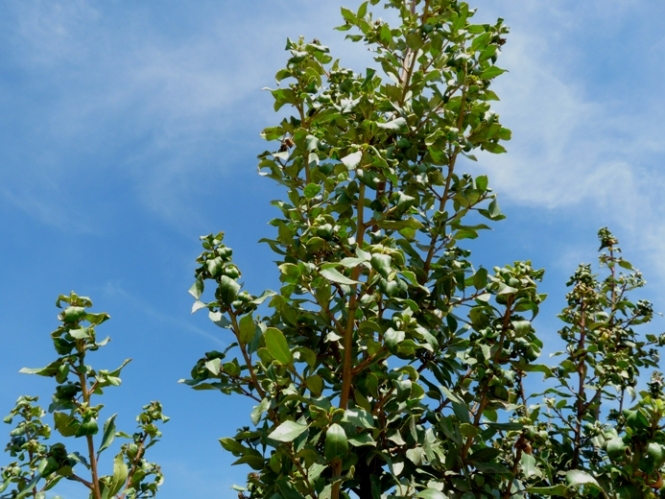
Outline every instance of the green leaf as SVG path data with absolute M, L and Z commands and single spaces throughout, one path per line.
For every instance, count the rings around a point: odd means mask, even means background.
M 223 265 L 223 261 L 221 257 L 217 257 L 207 260 L 206 265 L 208 271 L 211 277 L 215 278 L 222 271 Z
M 304 432 L 307 430 L 308 426 L 292 421 L 285 421 L 269 434 L 268 438 L 281 442 L 287 443 L 294 440 Z
M 579 470 L 571 470 L 566 473 L 566 479 L 567 483 L 571 486 L 590 486 L 597 490 L 602 490 L 599 484 L 595 478 L 586 472 Z
M 352 24 L 356 22 L 356 16 L 350 9 L 343 7 L 341 9 L 341 13 L 346 22 L 352 23 Z
M 270 400 L 264 397 L 258 405 L 254 407 L 250 415 L 250 418 L 253 424 L 256 425 L 258 424 L 262 415 L 267 411 L 270 406 Z
M 250 301 L 249 303 L 256 305 L 260 305 L 268 298 L 275 296 L 276 294 L 274 291 L 270 290 L 266 290 L 259 296 Z
M 407 34 L 406 39 L 407 46 L 411 49 L 416 51 L 423 46 L 423 39 L 418 33 L 414 31 Z
M 319 184 L 311 183 L 304 188 L 303 193 L 306 199 L 310 200 L 313 198 L 320 192 L 321 188 Z
M 102 441 L 98 450 L 98 455 L 110 446 L 114 439 L 116 430 L 115 419 L 118 414 L 114 414 L 106 420 L 104 424 L 103 431 Z
M 76 306 L 69 306 L 63 311 L 61 315 L 63 322 L 70 324 L 83 319 L 86 314 L 85 308 Z
M 475 426 L 471 424 L 465 423 L 463 423 L 459 425 L 460 432 L 464 437 L 471 438 L 475 438 L 479 433 L 479 429 Z
M 192 314 L 199 310 L 206 308 L 208 305 L 205 303 L 198 300 L 192 305 L 191 314 L 192 312 Z
M 342 422 L 348 423 L 359 427 L 367 429 L 371 429 L 375 427 L 375 422 L 373 416 L 368 412 L 360 408 L 353 409 L 347 409 L 344 414 L 342 418 Z
M 499 285 L 499 289 L 496 293 L 497 296 L 505 295 L 509 294 L 513 294 L 517 293 L 517 289 L 514 288 L 500 281 Z
M 241 345 L 246 345 L 252 342 L 256 333 L 256 325 L 253 318 L 251 313 L 240 318 L 239 324 L 239 332 L 238 339 Z
M 37 473 L 31 481 L 24 486 L 26 487 L 15 496 L 2 496 L 5 497 L 12 497 L 12 499 L 21 499 L 25 497 L 29 494 L 33 494 L 33 489 L 37 484 L 42 477 L 41 473 Z M 43 460 L 42 462 L 47 461 Z
M 327 279 L 333 282 L 337 282 L 337 283 L 350 285 L 354 284 L 358 284 L 358 281 L 353 280 L 345 276 L 338 271 L 333 268 L 326 268 L 321 270 L 320 269 L 320 274 Z
M 50 377 L 55 375 L 58 373 L 63 362 L 60 358 L 47 366 L 40 368 L 23 368 L 19 370 L 19 373 L 30 374 L 37 374 L 35 375 Z
M 239 458 L 239 459 L 232 463 L 232 465 L 246 464 L 250 466 L 253 470 L 262 470 L 265 462 L 262 456 L 253 454 L 248 454 Z
M 78 329 L 75 329 L 69 330 L 69 333 L 72 338 L 77 339 L 86 339 L 90 338 L 91 334 L 89 328 L 82 328 Z
M 348 170 L 354 170 L 359 164 L 361 160 L 362 156 L 362 151 L 357 151 L 350 154 L 342 158 L 341 157 L 341 162 L 345 165 Z
M 236 455 L 244 455 L 247 449 L 239 442 L 232 438 L 226 437 L 224 438 L 220 438 L 219 441 L 222 447 L 226 450 Z
M 285 477 L 278 479 L 276 483 L 280 493 L 279 496 L 280 499 L 304 499 L 304 498 L 287 478 Z
M 230 305 L 237 297 L 239 291 L 241 287 L 236 281 L 225 275 L 221 277 L 219 285 L 219 293 L 221 300 L 224 305 Z
M 406 457 L 413 463 L 418 466 L 422 464 L 425 453 L 423 447 L 414 447 L 416 448 L 411 448 L 406 451 Z
M 219 327 L 224 328 L 229 328 L 232 324 L 230 320 L 220 312 L 214 312 L 210 311 L 208 315 L 210 320 Z
M 53 415 L 54 417 L 54 423 L 55 427 L 62 436 L 66 437 L 70 437 L 76 435 L 80 422 L 73 417 L 68 414 L 58 411 L 54 411 Z
M 399 345 L 405 338 L 405 331 L 396 331 L 391 328 L 386 331 L 384 337 L 384 341 L 389 350 L 392 351 L 396 349 Z
M 506 72 L 507 71 L 496 66 L 490 66 L 490 67 L 482 72 L 480 76 L 481 79 L 492 79 Z
M 286 339 L 283 333 L 278 328 L 267 328 L 264 334 L 266 346 L 272 357 L 279 363 L 283 365 L 290 365 L 293 361 L 293 356 Z
M 392 270 L 391 263 L 392 265 L 392 260 L 389 255 L 381 254 L 372 254 L 371 261 L 372 266 L 384 279 L 388 279 L 389 275 Z
M 216 358 L 210 360 L 205 363 L 205 367 L 215 376 L 217 376 L 220 372 L 221 360 L 220 358 Z
M 473 284 L 476 289 L 480 290 L 486 287 L 487 283 L 488 273 L 484 267 L 480 267 L 473 277 Z
M 416 497 L 423 499 L 447 499 L 446 495 L 435 489 L 429 488 L 419 492 Z
M 567 486 L 563 484 L 559 484 L 559 485 L 547 487 L 527 487 L 526 492 L 534 494 L 538 494 L 546 496 L 562 496 L 566 497 L 568 492 Z
M 364 18 L 367 12 L 367 10 L 368 2 L 366 1 L 359 6 L 359 8 L 357 12 L 357 18 Z
M 369 433 L 362 433 L 348 438 L 348 443 L 352 446 L 356 447 L 367 446 L 376 446 L 377 444 Z
M 314 136 L 310 135 L 309 135 L 305 138 L 305 142 L 306 150 L 310 152 L 314 151 L 318 148 L 319 142 L 318 138 Z
M 338 264 L 346 268 L 354 268 L 360 265 L 368 260 L 368 259 L 360 257 L 347 257 L 338 262 Z
M 123 459 L 124 457 L 122 453 L 120 453 L 114 458 L 113 474 L 112 478 L 109 484 L 109 496 L 115 496 L 123 487 L 127 479 L 128 473 L 128 469 L 126 464 Z
M 320 396 L 323 390 L 323 379 L 318 375 L 313 375 L 307 377 L 305 381 L 307 387 L 315 397 Z
M 90 418 L 86 421 L 83 421 L 77 429 L 75 436 L 77 438 L 85 436 L 97 434 L 98 430 L 98 426 L 96 421 L 94 418 Z
M 400 117 L 385 123 L 377 123 L 377 128 L 388 130 L 397 131 L 405 127 L 407 123 L 405 118 Z
M 346 434 L 343 428 L 339 424 L 333 423 L 326 432 L 325 443 L 325 456 L 328 461 L 330 461 L 337 457 L 342 457 L 348 452 L 348 442 Z
M 536 477 L 542 477 L 542 471 L 537 467 L 537 463 L 536 459 L 531 454 L 523 453 L 521 457 L 521 467 L 524 474 L 527 478 Z
M 281 139 L 284 135 L 284 129 L 280 125 L 275 127 L 268 127 L 262 130 L 260 136 L 264 139 L 269 141 Z

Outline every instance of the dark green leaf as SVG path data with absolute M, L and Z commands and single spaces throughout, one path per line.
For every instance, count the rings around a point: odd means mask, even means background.
M 91 418 L 86 421 L 83 421 L 78 427 L 75 435 L 77 438 L 85 436 L 97 434 L 98 430 L 98 426 L 96 420 Z
M 256 333 L 256 325 L 253 318 L 251 313 L 242 317 L 239 322 L 239 332 L 238 339 L 241 345 L 246 345 L 252 342 Z
M 228 451 L 236 455 L 242 455 L 246 453 L 246 449 L 241 443 L 236 440 L 232 438 L 227 437 L 225 438 L 220 438 L 219 441 L 223 448 Z
M 303 193 L 306 199 L 310 200 L 312 199 L 319 193 L 321 189 L 320 185 L 314 183 L 310 183 L 304 188 Z
M 102 452 L 110 446 L 115 436 L 116 429 L 115 422 L 116 414 L 115 414 L 108 418 L 104 424 L 103 431 L 102 441 L 98 450 L 98 454 Z
M 267 328 L 264 334 L 266 346 L 272 357 L 279 363 L 283 365 L 290 365 L 293 361 L 293 356 L 291 350 L 288 345 L 288 343 L 283 333 L 278 328 Z
M 237 297 L 239 291 L 241 287 L 236 281 L 225 275 L 221 277 L 219 285 L 219 292 L 221 299 L 222 303 L 226 305 L 230 305 Z
M 343 428 L 335 423 L 330 426 L 326 432 L 325 443 L 325 456 L 328 461 L 330 461 L 336 457 L 342 457 L 348 452 L 348 442 L 346 434 Z
M 320 396 L 323 390 L 323 382 L 322 378 L 318 375 L 313 375 L 306 378 L 306 385 L 307 387 L 315 397 Z
M 483 71 L 480 76 L 481 79 L 492 79 L 502 74 L 507 71 L 504 69 L 502 69 L 496 66 L 490 66 L 490 67 Z

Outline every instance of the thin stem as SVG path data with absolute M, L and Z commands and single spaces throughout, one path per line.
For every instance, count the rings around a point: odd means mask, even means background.
M 355 313 L 357 306 L 357 299 L 358 295 L 357 290 L 358 285 L 354 284 L 352 288 L 347 314 L 348 314 L 346 327 L 344 335 L 344 350 L 343 377 L 339 408 L 346 409 L 348 402 L 352 379 L 354 374 L 352 365 L 353 359 L 352 355 L 353 333 L 353 329 L 355 322 Z M 358 213 L 357 246 L 361 247 L 364 237 L 364 225 L 363 221 L 365 190 L 365 186 L 361 183 L 359 188 L 358 209 Z M 357 265 L 352 272 L 352 278 L 355 282 L 359 278 L 361 267 Z
M 75 474 L 73 474 L 67 477 L 70 479 L 81 483 L 91 490 L 94 490 L 93 485 L 92 483 Z
M 94 499 L 101 499 L 101 493 L 98 474 L 96 453 L 95 452 L 93 436 L 91 435 L 86 435 L 87 446 L 90 462 L 92 484 L 91 490 Z M 79 350 L 79 363 L 76 370 L 77 370 L 81 387 L 83 402 L 89 408 L 90 404 L 91 391 L 90 393 L 85 373 L 87 372 L 83 361 L 85 353 L 85 347 L 83 344 Z
M 580 356 L 578 362 L 577 370 L 578 376 L 578 388 L 576 406 L 576 425 L 574 433 L 575 435 L 573 455 L 572 468 L 576 470 L 579 465 L 581 446 L 582 421 L 584 416 L 586 396 L 584 387 L 586 378 L 586 354 L 584 350 L 586 341 L 585 312 L 586 308 L 584 303 L 582 303 L 581 310 L 580 337 L 578 342 L 576 354 Z
M 247 352 L 245 346 L 241 343 L 239 339 L 240 333 L 240 329 L 237 321 L 237 317 L 235 313 L 231 310 L 229 310 L 229 314 L 232 320 L 233 330 L 235 334 L 238 339 L 238 344 L 243 356 L 245 362 L 248 368 L 252 382 L 252 384 L 262 398 L 266 397 L 265 396 L 265 392 L 259 383 L 253 367 L 252 361 Z
M 132 467 L 129 472 L 127 476 L 126 484 L 131 483 L 132 477 L 136 472 L 144 452 L 145 441 L 148 435 L 143 434 L 135 457 L 134 456 Z M 125 492 L 123 492 L 119 499 L 124 499 L 128 493 L 126 491 L 127 485 L 125 487 Z
M 342 410 L 347 408 L 352 380 L 354 376 L 353 365 L 353 357 L 352 352 L 353 348 L 353 332 L 355 321 L 355 312 L 357 307 L 358 289 L 358 285 L 354 284 L 351 289 L 351 296 L 349 302 L 347 313 L 347 322 L 344 334 L 344 357 L 342 371 L 342 386 L 339 406 Z M 365 188 L 364 184 L 360 183 L 357 210 L 357 229 L 356 244 L 361 248 L 364 238 L 365 227 L 363 222 L 364 210 Z M 333 478 L 340 477 L 342 462 L 338 459 L 334 459 L 332 465 L 332 472 Z M 333 485 L 331 493 L 331 499 L 339 499 L 340 495 L 341 481 L 337 480 Z M 357 281 L 360 275 L 361 266 L 356 266 L 352 272 L 352 280 Z

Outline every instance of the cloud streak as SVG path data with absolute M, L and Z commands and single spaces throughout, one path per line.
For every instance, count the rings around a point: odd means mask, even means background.
M 514 140 L 508 144 L 509 154 L 498 157 L 482 156 L 476 169 L 490 172 L 494 184 L 503 199 L 514 204 L 545 210 L 559 210 L 573 217 L 592 218 L 602 225 L 609 224 L 628 237 L 625 246 L 637 249 L 660 278 L 665 281 L 665 212 L 662 201 L 665 173 L 661 166 L 665 158 L 665 144 L 663 140 L 665 113 L 659 87 L 650 83 L 655 76 L 647 61 L 665 58 L 665 46 L 662 36 L 647 37 L 639 41 L 649 50 L 633 54 L 633 58 L 624 61 L 624 70 L 635 75 L 631 88 L 634 94 L 625 95 L 620 77 L 603 79 L 604 73 L 612 70 L 601 66 L 598 75 L 589 74 L 587 55 L 579 55 L 579 46 L 590 32 L 596 34 L 605 31 L 619 37 L 626 23 L 634 22 L 632 11 L 645 2 L 622 2 L 610 11 L 599 8 L 596 1 L 581 5 L 531 4 L 521 11 L 522 6 L 503 9 L 510 24 L 517 26 L 499 63 L 511 71 L 497 81 L 497 92 L 503 100 L 497 107 L 504 121 L 514 131 Z M 611 60 L 612 54 L 599 47 L 594 54 L 597 58 Z M 550 21 L 554 27 L 543 26 Z
M 27 86 L 8 86 L 13 98 L 0 105 L 6 120 L 23 124 L 17 129 L 10 156 L 18 167 L 7 169 L 0 177 L 13 193 L 11 202 L 51 226 L 53 219 L 43 215 L 49 211 L 68 211 L 62 197 L 54 196 L 48 182 L 61 186 L 84 171 L 94 176 L 99 170 L 114 169 L 140 187 L 134 191 L 145 207 L 168 221 L 192 217 L 184 205 L 207 183 L 187 180 L 230 171 L 226 144 L 251 131 L 253 136 L 273 117 L 269 96 L 259 89 L 273 83 L 272 76 L 285 60 L 282 43 L 285 36 L 310 35 L 331 30 L 330 21 L 339 9 L 328 4 L 313 6 L 306 2 L 275 2 L 270 9 L 257 9 L 252 16 L 246 14 L 251 5 L 202 3 L 200 13 L 182 12 L 188 28 L 174 36 L 171 21 L 158 22 L 159 16 L 145 7 L 115 9 L 109 4 L 101 5 L 79 0 L 72 2 L 13 1 L 5 5 L 4 35 L 0 35 L 0 57 L 27 80 Z M 45 209 L 37 210 L 29 199 L 38 198 Z M 216 158 L 214 172 L 210 167 L 212 158 Z M 351 58 L 363 49 L 350 51 Z M 37 148 L 28 146 L 28 142 L 39 144 Z

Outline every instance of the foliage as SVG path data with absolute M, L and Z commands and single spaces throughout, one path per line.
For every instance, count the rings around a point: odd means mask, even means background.
M 100 441 L 95 445 L 94 437 L 99 433 L 98 418 L 103 405 L 93 405 L 93 397 L 103 394 L 104 388 L 121 385 L 120 372 L 131 360 L 125 360 L 116 370 L 95 369 L 85 363 L 88 352 L 96 351 L 108 342 L 109 338 L 97 342 L 96 327 L 111 318 L 107 313 L 92 313 L 87 310 L 93 305 L 89 298 L 76 295 L 73 291 L 69 296 L 61 295 L 55 304 L 60 308 L 65 307 L 58 317 L 62 323 L 51 335 L 58 357 L 46 367 L 33 369 L 24 368 L 20 372 L 54 378 L 57 385 L 48 412 L 53 414 L 55 430 L 63 437 L 85 440 L 86 456 L 78 452 L 70 452 L 63 442 L 48 444 L 51 434 L 51 428 L 42 421 L 46 411 L 36 405 L 37 397 L 19 397 L 15 407 L 4 420 L 9 424 L 18 419 L 6 450 L 15 461 L 1 469 L 0 493 L 10 489 L 0 497 L 15 499 L 26 497 L 41 498 L 63 478 L 80 482 L 88 491 L 91 499 L 125 499 L 154 497 L 164 478 L 159 466 L 145 460 L 145 451 L 157 442 L 161 433 L 155 423 L 168 421 L 159 402 L 150 402 L 137 418 L 138 429 L 132 436 L 116 430 L 114 414 L 105 421 Z M 111 446 L 116 436 L 127 439 L 114 459 L 112 475 L 100 476 L 98 466 L 101 454 Z M 80 473 L 81 468 L 90 475 L 86 478 Z
M 357 11 L 341 9 L 349 39 L 368 43 L 378 67 L 359 75 L 341 65 L 319 41 L 287 41 L 288 64 L 275 75 L 280 86 L 271 91 L 277 111 L 288 105 L 294 113 L 261 134 L 276 145 L 259 156 L 259 171 L 287 189 L 287 199 L 272 202 L 281 212 L 271 223 L 277 235 L 265 241 L 277 256 L 282 288 L 257 296 L 242 290 L 241 275 L 221 234 L 204 236 L 191 293 L 196 300 L 193 310 L 208 309 L 211 321 L 232 333 L 233 341 L 225 351 L 211 351 L 198 361 L 186 383 L 197 389 L 244 395 L 256 401 L 250 424 L 219 442 L 252 470 L 240 496 L 255 498 L 420 498 L 657 497 L 665 455 L 662 422 L 664 403 L 662 379 L 657 373 L 633 407 L 625 407 L 636 392 L 640 369 L 657 365 L 656 337 L 639 338 L 633 328 L 652 319 L 650 304 L 630 301 L 627 293 L 644 284 L 639 274 L 619 256 L 616 239 L 605 229 L 601 231 L 601 263 L 610 273 L 602 282 L 584 265 L 573 276 L 561 337 L 567 346 L 557 367 L 535 364 L 543 345 L 531 324 L 544 297 L 536 288 L 544 273 L 524 261 L 489 270 L 473 267 L 463 243 L 503 217 L 486 177 L 459 172 L 462 157 L 472 160 L 477 150 L 501 154 L 510 135 L 489 105 L 498 98 L 490 83 L 504 71 L 495 64 L 508 29 L 500 18 L 495 24 L 473 24 L 470 6 L 457 0 L 385 0 L 382 4 L 400 17 L 397 27 L 375 17 L 370 8 L 381 1 L 362 2 Z M 547 386 L 543 395 L 527 392 L 526 376 Z M 211 286 L 215 296 L 203 298 Z

